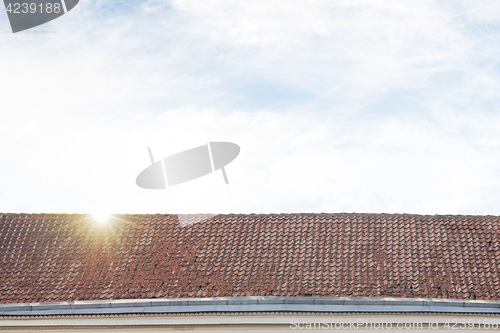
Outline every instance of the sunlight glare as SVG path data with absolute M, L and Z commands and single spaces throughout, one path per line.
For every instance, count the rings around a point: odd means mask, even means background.
M 111 214 L 110 214 L 106 212 L 96 212 L 92 214 L 92 218 L 98 223 L 103 225 L 108 223 L 109 222 L 111 218 Z

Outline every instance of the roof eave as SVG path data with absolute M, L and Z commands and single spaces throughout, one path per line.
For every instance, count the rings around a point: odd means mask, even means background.
M 353 297 L 293 297 L 271 296 L 242 296 L 238 297 L 189 298 L 175 299 L 140 299 L 118 300 L 79 301 L 65 302 L 0 304 L 0 316 L 84 315 L 140 314 L 230 312 L 314 312 L 337 313 L 349 312 L 370 313 L 470 313 L 500 313 L 500 301 L 478 300 L 466 300 L 415 298 L 375 298 Z

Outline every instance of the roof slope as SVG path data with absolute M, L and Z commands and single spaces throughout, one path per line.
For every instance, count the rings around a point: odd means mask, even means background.
M 237 296 L 304 296 L 409 297 L 500 300 L 500 216 L 432 216 L 377 214 L 312 214 L 218 215 L 202 222 L 181 226 L 177 215 L 117 215 L 107 227 L 96 225 L 88 215 L 46 214 L 0 214 L 0 303 L 13 303 L 86 300 Z

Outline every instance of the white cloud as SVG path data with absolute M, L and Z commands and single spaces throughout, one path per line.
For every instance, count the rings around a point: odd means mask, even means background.
M 499 98 L 498 43 L 490 43 L 500 35 L 492 27 L 500 19 L 483 8 L 497 6 L 485 0 L 476 8 L 466 1 L 454 10 L 448 2 L 422 1 L 286 1 L 183 1 L 154 1 L 136 4 L 119 3 L 113 7 L 102 1 L 84 1 L 68 14 L 43 28 L 56 33 L 0 35 L 1 58 L 0 165 L 0 211 L 45 211 L 84 212 L 94 210 L 125 212 L 287 212 L 328 211 L 499 214 L 500 184 L 500 136 L 497 131 Z M 231 185 L 225 185 L 219 173 L 160 192 L 140 189 L 135 184 L 135 176 L 150 163 L 145 147 L 152 146 L 157 160 L 208 141 L 233 141 L 242 147 L 241 155 L 226 168 Z M 475 29 L 485 22 L 490 29 Z M 250 88 L 261 85 L 269 91 Z

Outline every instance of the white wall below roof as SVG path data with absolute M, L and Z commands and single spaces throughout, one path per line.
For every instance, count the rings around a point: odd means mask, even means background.
M 201 332 L 253 330 L 278 332 L 285 331 L 309 331 L 314 327 L 319 330 L 326 331 L 332 328 L 355 330 L 395 331 L 399 328 L 409 332 L 430 332 L 449 331 L 455 324 L 455 329 L 461 328 L 461 321 L 468 325 L 475 322 L 475 326 L 466 326 L 468 332 L 476 332 L 500 328 L 500 317 L 492 315 L 478 314 L 383 314 L 357 313 L 344 314 L 270 313 L 234 313 L 232 314 L 182 314 L 95 316 L 57 317 L 37 318 L 17 317 L 5 319 L 0 319 L 0 331 L 5 332 L 54 331 L 61 332 L 74 332 L 83 331 L 88 332 L 117 331 L 154 332 L 186 330 L 193 330 Z

